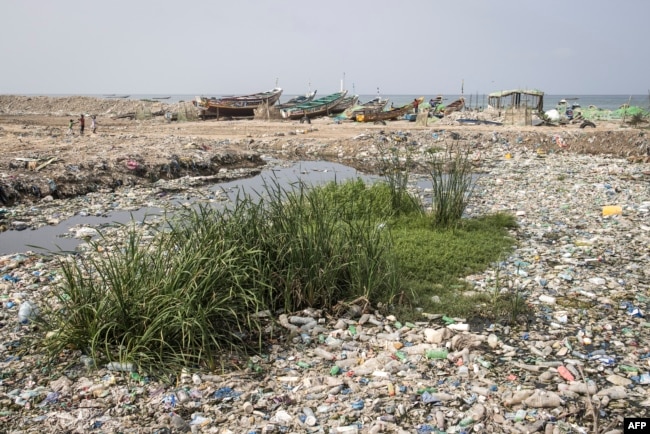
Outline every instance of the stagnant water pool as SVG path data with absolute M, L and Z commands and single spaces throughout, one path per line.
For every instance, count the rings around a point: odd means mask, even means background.
M 4 255 L 29 251 L 45 252 L 73 251 L 83 241 L 71 236 L 71 229 L 81 226 L 96 227 L 140 221 L 154 215 L 160 215 L 163 211 L 157 208 L 142 208 L 135 211 L 125 211 L 115 210 L 104 216 L 78 215 L 62 221 L 57 226 L 45 226 L 37 229 L 11 230 L 0 234 L 0 255 Z M 264 192 L 267 185 L 276 185 L 285 189 L 290 189 L 292 185 L 301 182 L 308 186 L 319 185 L 333 181 L 339 182 L 359 178 L 371 183 L 380 177 L 366 175 L 351 167 L 332 162 L 322 161 L 304 161 L 289 163 L 278 162 L 271 163 L 258 176 L 210 185 L 209 190 L 223 192 L 232 200 L 239 194 L 253 196 L 258 192 Z M 422 178 L 417 181 L 416 186 L 424 190 L 431 182 Z

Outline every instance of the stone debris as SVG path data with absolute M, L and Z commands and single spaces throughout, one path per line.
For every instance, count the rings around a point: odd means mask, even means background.
M 245 370 L 218 375 L 198 370 L 179 373 L 176 384 L 163 383 L 125 363 L 96 366 L 79 352 L 70 351 L 53 372 L 42 371 L 42 356 L 25 350 L 24 341 L 34 330 L 30 319 L 49 290 L 61 278 L 51 258 L 28 252 L 0 256 L 0 420 L 6 432 L 52 432 L 359 433 L 462 433 L 477 432 L 520 433 L 535 432 L 556 433 L 622 432 L 623 417 L 646 417 L 650 408 L 650 273 L 650 194 L 647 163 L 631 164 L 621 156 L 566 153 L 556 147 L 517 146 L 498 140 L 477 143 L 473 151 L 480 173 L 468 213 L 473 216 L 497 212 L 516 214 L 519 227 L 511 232 L 518 245 L 512 254 L 488 270 L 465 277 L 477 291 L 517 291 L 533 309 L 534 316 L 519 323 L 474 324 L 471 318 L 446 319 L 443 312 L 423 312 L 422 320 L 411 324 L 358 305 L 336 319 L 317 311 L 287 313 L 276 318 L 290 341 L 269 343 L 263 356 L 250 359 Z M 166 180 L 163 186 L 84 196 L 86 213 L 101 213 L 113 207 L 152 205 L 162 188 L 191 192 L 204 187 L 190 183 L 172 187 Z M 446 133 L 429 131 L 407 136 L 414 149 L 425 148 Z M 69 212 L 51 213 L 46 204 L 32 213 L 44 221 L 63 219 Z M 370 133 L 365 151 L 370 155 L 380 134 Z M 91 236 L 92 228 L 77 228 L 76 237 Z M 604 207 L 620 206 L 620 212 L 604 215 Z M 70 209 L 80 209 L 81 199 L 67 202 Z M 30 221 L 27 210 L 15 221 Z M 427 189 L 413 187 L 426 200 Z

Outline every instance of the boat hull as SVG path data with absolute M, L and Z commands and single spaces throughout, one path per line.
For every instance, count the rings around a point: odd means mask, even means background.
M 410 103 L 390 110 L 382 111 L 365 111 L 357 114 L 356 117 L 357 122 L 383 122 L 389 120 L 395 120 L 402 117 L 413 110 L 413 103 Z M 420 103 L 425 99 L 421 97 L 417 99 Z
M 269 91 L 248 95 L 224 97 L 218 99 L 214 98 L 197 97 L 194 103 L 199 110 L 201 116 L 205 118 L 208 117 L 253 117 L 256 109 L 261 106 L 267 104 L 270 106 L 274 105 L 279 99 L 282 93 L 282 89 L 278 88 Z
M 300 104 L 291 108 L 281 110 L 281 114 L 284 119 L 291 119 L 293 120 L 305 118 L 312 118 L 320 116 L 325 116 L 331 114 L 331 110 L 335 107 L 345 98 L 347 91 L 329 95 L 319 99 L 317 99 L 305 104 Z

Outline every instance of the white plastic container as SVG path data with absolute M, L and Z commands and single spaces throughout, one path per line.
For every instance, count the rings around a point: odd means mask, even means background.
M 29 301 L 24 301 L 20 306 L 18 314 L 18 319 L 21 324 L 26 324 L 30 322 L 34 318 L 38 315 L 38 309 L 35 304 Z
M 540 295 L 539 298 L 540 301 L 544 303 L 551 304 L 555 304 L 556 302 L 556 298 L 551 296 L 545 295 Z

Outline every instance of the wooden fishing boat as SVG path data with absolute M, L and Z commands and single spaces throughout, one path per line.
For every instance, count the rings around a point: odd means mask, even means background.
M 444 115 L 446 116 L 454 112 L 455 111 L 459 111 L 464 107 L 465 103 L 464 97 L 462 97 L 457 100 L 456 100 L 449 104 L 447 104 L 444 110 Z
M 107 94 L 109 95 L 104 95 L 105 98 L 115 98 L 124 99 L 129 97 L 131 95 L 123 95 Z
M 330 110 L 330 114 L 338 114 L 343 112 L 351 107 L 356 105 L 358 101 L 358 95 L 353 95 L 348 97 L 343 98 L 339 103 Z
M 359 122 L 370 122 L 383 123 L 388 120 L 394 120 L 402 117 L 413 110 L 413 102 L 401 106 L 383 111 L 376 111 L 368 110 L 357 114 L 355 119 Z M 421 103 L 424 101 L 424 96 L 416 99 Z
M 291 119 L 312 118 L 320 116 L 325 116 L 330 114 L 332 109 L 346 96 L 347 91 L 343 91 L 324 96 L 320 98 L 285 109 L 281 110 L 282 117 L 285 119 Z
M 289 108 L 299 104 L 310 102 L 314 99 L 317 92 L 316 90 L 308 93 L 304 95 L 302 95 L 292 98 L 285 102 L 275 105 L 275 108 L 280 109 L 278 110 Z
M 373 99 L 361 104 L 357 104 L 347 109 L 343 112 L 344 118 L 352 120 L 356 120 L 356 115 L 363 112 L 383 111 L 390 100 L 383 98 L 377 97 Z
M 282 88 L 275 88 L 271 90 L 248 95 L 232 96 L 223 96 L 219 98 L 196 97 L 194 104 L 200 112 L 200 116 L 204 118 L 209 117 L 253 117 L 255 109 L 264 104 L 273 105 L 278 101 L 282 93 Z

